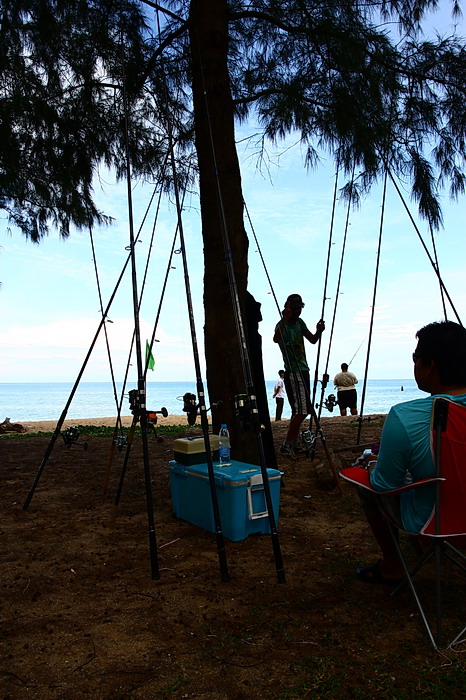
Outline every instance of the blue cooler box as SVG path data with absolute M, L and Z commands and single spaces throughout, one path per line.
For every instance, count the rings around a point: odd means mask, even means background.
M 258 466 L 232 460 L 227 467 L 214 464 L 215 483 L 222 529 L 225 537 L 232 541 L 240 541 L 252 534 L 269 534 L 270 530 L 261 472 Z M 215 527 L 207 464 L 200 464 L 188 466 L 170 460 L 169 467 L 172 504 L 175 516 L 211 532 L 215 532 Z M 275 520 L 278 525 L 280 492 L 281 472 L 268 467 L 267 471 Z

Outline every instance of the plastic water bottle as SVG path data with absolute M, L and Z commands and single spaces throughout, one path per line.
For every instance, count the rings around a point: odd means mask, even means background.
M 230 441 L 229 432 L 226 424 L 221 424 L 219 435 L 219 460 L 220 464 L 225 464 L 230 462 Z

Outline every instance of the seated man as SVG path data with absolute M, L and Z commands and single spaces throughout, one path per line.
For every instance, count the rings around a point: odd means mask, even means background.
M 399 527 L 413 533 L 420 532 L 431 513 L 434 501 L 434 486 L 429 486 L 402 493 L 397 496 L 382 496 L 383 492 L 403 486 L 411 477 L 414 481 L 435 475 L 430 443 L 431 417 L 434 397 L 441 395 L 466 405 L 466 329 L 452 320 L 430 324 L 419 330 L 416 335 L 418 343 L 413 355 L 415 379 L 420 390 L 428 392 L 430 396 L 394 405 L 388 414 L 382 430 L 380 449 L 376 465 L 370 476 L 371 484 L 381 495 L 362 489 L 359 494 L 369 524 L 382 552 L 382 559 L 374 565 L 356 570 L 357 575 L 363 582 L 393 584 L 403 578 L 403 570 L 386 521 L 381 511 L 385 511 Z

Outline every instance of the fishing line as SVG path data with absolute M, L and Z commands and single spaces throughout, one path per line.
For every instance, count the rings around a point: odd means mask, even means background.
M 117 411 L 117 424 L 122 431 L 121 413 L 117 394 L 116 383 L 113 366 L 106 324 L 104 323 L 103 327 L 105 336 L 105 340 L 111 376 L 114 398 Z M 96 257 L 93 235 L 92 228 L 90 225 L 89 230 L 94 266 L 99 299 L 101 316 L 103 317 L 104 312 L 101 289 Z
M 345 226 L 340 259 L 340 263 L 335 298 L 330 334 L 326 361 L 321 388 L 321 394 L 319 404 L 318 415 L 320 419 L 326 387 L 329 380 L 328 371 L 330 357 L 337 310 L 339 301 L 340 289 L 344 259 L 345 255 L 347 235 L 349 226 L 349 222 L 351 207 L 353 199 L 353 185 L 355 170 L 355 163 L 353 163 L 353 169 L 351 179 L 351 186 L 346 215 Z M 313 403 L 315 400 L 315 393 L 313 397 Z M 332 222 L 333 220 L 333 212 L 332 214 Z M 317 375 L 317 367 L 316 369 L 316 377 Z
M 358 429 L 357 440 L 356 444 L 360 445 L 360 439 L 363 419 L 365 398 L 367 382 L 369 362 L 372 338 L 377 288 L 379 268 L 382 237 L 387 187 L 388 170 L 386 168 L 385 172 L 383 190 L 380 221 L 377 253 L 375 274 L 373 290 L 373 294 L 370 324 L 368 339 L 368 345 L 366 357 L 366 361 L 363 384 Z
M 349 363 L 348 362 L 348 367 L 349 367 L 355 358 L 359 351 L 362 346 L 366 340 L 368 338 L 364 338 L 364 339 L 358 347 L 356 351 L 352 357 Z
M 434 236 L 433 229 L 431 222 L 429 220 L 429 228 L 433 250 L 435 262 L 435 268 L 438 274 L 440 270 L 439 265 L 435 240 Z M 447 319 L 447 314 L 445 300 L 445 296 L 444 291 L 441 284 L 439 283 L 440 292 L 443 310 L 444 318 L 445 322 Z
M 271 292 L 278 312 L 280 315 L 280 307 L 272 283 L 260 246 L 256 234 L 249 212 L 247 205 L 243 198 L 243 203 L 246 215 L 249 222 L 254 239 L 257 247 L 257 251 L 260 257 L 266 276 L 269 286 Z
M 325 311 L 325 303 L 327 299 L 327 288 L 330 262 L 334 225 L 337 196 L 339 169 L 339 161 L 338 159 L 335 174 L 335 181 L 332 205 L 332 209 L 330 225 L 328 246 L 326 266 L 321 313 L 320 319 L 323 319 Z M 316 395 L 318 379 L 318 370 L 319 368 L 322 339 L 320 336 L 318 343 L 316 358 L 312 396 L 312 405 L 314 408 Z M 325 391 L 326 380 L 324 375 L 322 382 L 322 389 Z M 312 429 L 312 414 L 309 423 L 309 429 Z M 327 367 L 324 372 L 327 373 Z
M 430 262 L 438 279 L 440 287 L 443 291 L 448 300 L 453 312 L 455 315 L 459 324 L 463 325 L 458 314 L 449 294 L 444 284 L 438 267 L 432 257 L 427 247 L 405 200 L 398 185 L 395 180 L 390 170 L 388 170 L 389 175 L 392 182 L 414 227 L 414 228 Z
M 301 370 L 297 370 L 294 374 L 301 377 L 301 382 L 305 390 L 306 399 L 308 399 L 311 407 L 310 414 L 311 416 L 310 421 L 314 418 L 316 425 L 316 435 L 321 439 L 325 454 L 335 480 L 338 489 L 341 494 L 341 487 L 334 461 L 329 451 L 319 418 L 316 414 L 312 403 L 311 402 L 310 392 Z M 264 269 L 280 316 L 280 322 L 282 319 L 282 314 L 270 279 L 256 234 L 246 204 L 244 203 L 245 209 Z M 297 367 L 297 359 L 295 351 L 291 344 L 286 342 L 286 335 L 285 340 L 280 346 L 285 361 L 291 368 L 291 356 L 293 358 Z M 302 431 L 301 437 L 308 449 L 315 447 L 315 440 L 310 429 Z M 288 329 L 285 323 L 285 333 L 289 333 Z
M 77 377 L 56 426 L 53 434 L 44 454 L 42 461 L 36 474 L 33 483 L 23 506 L 24 511 L 28 509 L 43 472 L 45 468 L 56 441 L 60 433 L 62 426 L 87 365 L 106 319 L 130 261 L 130 256 L 128 255 L 103 314 Z
M 66 403 L 63 409 L 45 452 L 28 494 L 23 505 L 23 510 L 28 510 L 38 484 L 47 464 L 54 447 L 56 441 L 59 435 L 69 409 L 98 339 L 101 330 L 105 323 L 107 317 L 131 259 L 130 253 L 126 259 L 103 314 L 82 365 L 79 371 Z
M 157 314 L 153 332 L 145 363 L 144 378 L 146 378 L 148 363 L 148 359 L 152 350 L 158 321 L 167 283 L 169 273 L 171 269 L 171 262 L 174 248 L 177 236 L 177 228 L 172 243 L 171 252 L 169 258 Z M 104 483 L 103 488 L 105 494 L 107 491 L 111 466 L 117 438 L 117 426 L 115 426 L 114 434 L 106 472 L 104 478 Z M 127 441 L 121 440 L 122 447 L 126 444 L 127 448 L 125 454 L 124 462 L 121 469 L 120 483 L 122 486 L 122 481 L 129 455 L 129 449 L 130 449 L 136 421 L 133 420 L 129 436 Z M 125 372 L 121 396 L 120 407 L 125 393 L 125 389 L 129 372 L 132 352 L 135 338 L 134 329 L 132 337 Z M 119 500 L 119 495 L 117 494 L 114 505 L 116 510 Z M 155 228 L 155 220 L 151 240 L 151 249 Z M 142 293 L 141 291 L 140 304 L 142 301 Z M 113 519 L 115 519 L 116 511 L 115 509 Z M 121 494 L 121 488 L 119 490 Z

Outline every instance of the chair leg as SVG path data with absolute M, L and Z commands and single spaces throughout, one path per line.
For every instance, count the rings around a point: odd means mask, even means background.
M 443 620 L 443 609 L 441 563 L 442 553 L 453 563 L 466 572 L 466 556 L 447 541 L 440 539 L 434 539 L 428 550 L 424 552 L 410 571 L 407 566 L 398 539 L 398 530 L 389 523 L 389 529 L 406 577 L 393 589 L 390 595 L 395 595 L 405 583 L 408 583 L 415 601 L 425 629 L 431 643 L 435 649 L 442 648 L 443 634 L 442 624 Z M 435 636 L 424 612 L 420 599 L 414 586 L 412 578 L 432 556 L 434 558 L 435 580 Z M 457 635 L 448 646 L 452 646 L 463 638 L 466 632 L 466 625 Z
M 458 567 L 466 572 L 466 556 L 455 547 L 448 541 L 444 541 L 444 553 L 446 557 Z M 452 553 L 456 556 L 452 556 L 451 552 Z
M 407 566 L 400 547 L 397 536 L 397 533 L 389 521 L 389 528 L 405 574 L 405 580 L 395 588 L 391 595 L 394 595 L 406 581 L 409 585 L 427 634 L 431 643 L 435 649 L 439 648 L 433 635 L 428 621 L 425 614 L 420 600 L 412 580 L 412 575 Z M 424 563 L 432 556 L 433 552 L 428 550 L 421 558 L 422 564 L 418 561 L 415 567 L 415 571 L 418 571 L 420 567 Z
M 437 631 L 436 638 L 436 643 L 437 647 L 440 647 L 442 643 L 442 613 L 443 607 L 442 600 L 441 577 L 441 565 L 442 541 L 435 540 L 433 544 L 435 568 L 435 581 L 436 603 L 436 627 Z

